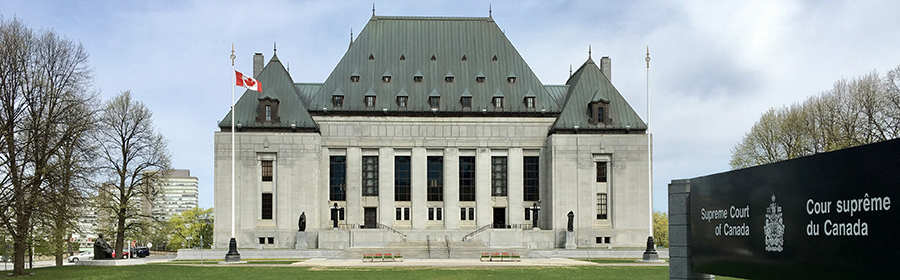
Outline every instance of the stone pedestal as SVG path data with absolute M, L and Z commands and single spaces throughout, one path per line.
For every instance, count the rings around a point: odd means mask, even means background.
M 305 232 L 299 231 L 297 232 L 296 233 L 296 240 L 295 244 L 294 249 L 301 250 L 310 248 L 309 247 L 307 241 L 307 233 Z
M 232 237 L 229 242 L 229 250 L 226 254 L 225 259 L 225 263 L 236 263 L 241 262 L 241 258 L 239 253 L 237 250 L 237 246 L 235 238 Z
M 566 238 L 565 249 L 577 249 L 577 246 L 575 242 L 575 233 L 572 231 L 567 231 L 566 234 Z

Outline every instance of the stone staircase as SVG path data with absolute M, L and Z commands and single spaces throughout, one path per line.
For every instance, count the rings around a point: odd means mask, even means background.
M 528 254 L 530 250 L 523 248 L 491 248 L 482 242 L 473 240 L 462 242 L 460 241 L 446 240 L 442 238 L 440 240 L 424 241 L 414 241 L 394 242 L 384 247 L 355 247 L 346 249 L 330 258 L 341 259 L 361 259 L 363 254 L 373 254 L 384 253 L 399 254 L 403 255 L 404 259 L 475 259 L 480 258 L 481 253 L 492 252 L 504 252 L 517 253 L 523 256 Z

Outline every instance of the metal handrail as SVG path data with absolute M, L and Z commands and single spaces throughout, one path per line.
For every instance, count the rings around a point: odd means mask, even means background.
M 380 223 L 376 223 L 378 229 L 385 229 L 399 236 L 405 241 L 407 240 L 407 235 L 387 225 Z
M 462 240 L 464 242 L 470 238 L 488 229 L 493 225 L 491 224 L 487 224 L 464 236 Z

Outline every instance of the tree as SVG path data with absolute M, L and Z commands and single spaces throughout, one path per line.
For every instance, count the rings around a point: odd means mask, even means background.
M 139 197 L 148 198 L 155 197 L 158 191 L 156 186 L 158 181 L 165 176 L 170 168 L 170 157 L 164 137 L 154 130 L 151 111 L 140 102 L 132 99 L 130 92 L 126 91 L 107 101 L 98 123 L 99 129 L 96 138 L 102 163 L 100 167 L 101 172 L 109 177 L 108 183 L 98 189 L 98 195 L 108 199 L 101 199 L 98 207 L 112 213 L 116 238 L 115 247 L 116 256 L 121 258 L 127 231 L 135 230 L 145 225 L 152 216 L 141 212 L 139 207 L 134 206 Z
M 87 64 L 88 55 L 81 46 L 50 31 L 34 32 L 17 19 L 8 21 L 0 17 L 0 210 L 0 222 L 12 239 L 14 255 L 13 275 L 23 275 L 26 248 L 35 245 L 30 242 L 35 226 L 45 226 L 40 221 L 49 214 L 43 204 L 59 189 L 52 178 L 58 170 L 63 148 L 74 141 L 90 127 L 81 125 L 92 116 L 90 110 L 81 110 L 89 107 L 91 96 L 87 91 L 91 81 L 91 72 Z
M 166 249 L 175 250 L 182 248 L 192 248 L 196 247 L 205 248 L 209 248 L 212 242 L 213 232 L 212 222 L 213 208 L 203 208 L 196 207 L 173 216 L 169 222 L 167 228 L 171 229 L 172 236 Z
M 733 169 L 742 168 L 785 160 L 892 139 L 900 136 L 900 66 L 888 72 L 887 76 L 883 79 L 875 72 L 852 79 L 843 79 L 835 83 L 832 89 L 811 97 L 802 103 L 780 108 L 773 108 L 763 114 L 751 129 L 733 149 L 730 164 Z
M 667 247 L 669 246 L 669 240 L 668 225 L 669 225 L 667 212 L 654 211 L 653 216 L 654 242 L 656 246 Z

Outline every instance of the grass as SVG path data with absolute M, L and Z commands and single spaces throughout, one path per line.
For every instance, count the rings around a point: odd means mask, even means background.
M 296 267 L 278 266 L 274 267 L 240 266 L 223 267 L 219 266 L 188 266 L 157 264 L 115 267 L 75 266 L 41 268 L 29 271 L 34 273 L 28 280 L 45 279 L 178 279 L 350 279 L 501 279 L 507 280 L 512 279 L 668 279 L 668 266 L 588 266 L 554 267 L 463 268 L 426 268 L 404 267 L 377 268 L 345 267 L 334 268 L 320 267 Z
M 278 265 L 289 265 L 293 263 L 303 261 L 307 259 L 243 259 L 249 264 L 255 264 Z M 224 259 L 207 259 L 202 261 L 198 260 L 175 260 L 165 263 L 157 263 L 160 265 L 183 265 L 188 264 L 192 265 L 197 264 L 217 264 L 220 262 L 224 261 Z

